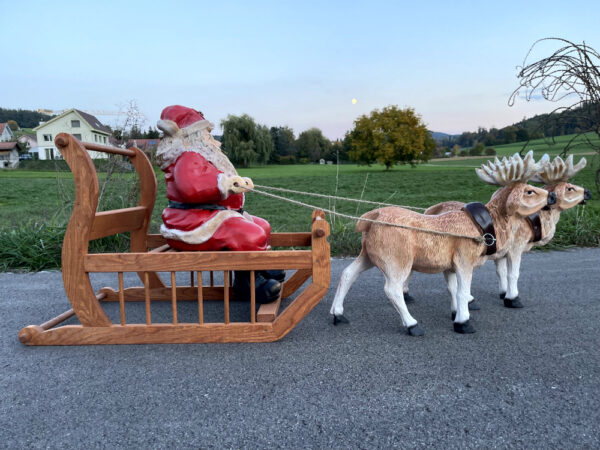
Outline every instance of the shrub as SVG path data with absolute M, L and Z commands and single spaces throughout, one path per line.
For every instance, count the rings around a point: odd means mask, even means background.
M 496 150 L 494 149 L 495 148 L 489 147 L 485 149 L 485 154 L 488 156 L 495 156 L 496 154 Z

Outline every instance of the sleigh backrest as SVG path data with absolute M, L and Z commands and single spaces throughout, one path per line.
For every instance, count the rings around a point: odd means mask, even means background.
M 145 154 L 137 148 L 126 149 L 83 142 L 66 133 L 60 133 L 55 140 L 56 145 L 73 174 L 75 185 L 75 201 L 71 218 L 64 238 L 62 258 L 64 267 L 66 261 L 72 264 L 73 257 L 78 257 L 72 252 L 82 255 L 87 253 L 89 241 L 120 233 L 130 232 L 130 251 L 135 252 L 145 252 L 147 231 L 155 201 L 157 185 L 154 171 L 150 162 Z M 99 188 L 98 178 L 95 167 L 87 150 L 110 154 L 121 155 L 127 157 L 139 176 L 140 184 L 140 196 L 138 205 L 134 207 L 97 212 Z

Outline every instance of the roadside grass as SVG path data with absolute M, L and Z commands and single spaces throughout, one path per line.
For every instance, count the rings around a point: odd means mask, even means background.
M 415 167 L 399 166 L 387 171 L 381 166 L 331 165 L 266 166 L 239 170 L 240 175 L 251 177 L 255 184 L 337 196 L 425 208 L 441 201 L 454 200 L 487 202 L 497 187 L 483 184 L 477 177 L 473 168 L 489 158 L 479 160 L 455 160 L 446 162 L 455 164 L 428 164 Z M 60 245 L 71 211 L 74 198 L 73 176 L 68 171 L 42 172 L 18 170 L 0 172 L 0 190 L 3 194 L 0 199 L 0 270 L 40 270 L 60 267 Z M 600 246 L 600 202 L 595 194 L 586 207 L 579 206 L 563 213 L 551 248 L 563 248 L 571 246 Z M 274 232 L 293 231 L 307 231 L 310 227 L 311 210 L 252 192 L 246 195 L 246 210 L 269 221 Z M 136 203 L 135 177 L 130 171 L 112 175 L 99 209 L 103 210 L 126 207 Z M 360 235 L 355 232 L 355 222 L 327 214 L 333 234 L 330 239 L 333 255 L 357 255 L 360 249 Z M 374 208 L 374 206 L 338 200 L 318 198 L 302 195 L 273 192 L 318 207 L 358 216 Z M 161 223 L 160 215 L 167 203 L 163 173 L 157 170 L 158 190 L 150 231 L 157 233 Z M 128 247 L 128 236 L 121 235 L 94 242 L 89 251 L 121 251 Z M 589 165 L 571 181 L 593 191 L 594 172 Z M 99 172 L 100 184 L 106 179 L 106 173 Z

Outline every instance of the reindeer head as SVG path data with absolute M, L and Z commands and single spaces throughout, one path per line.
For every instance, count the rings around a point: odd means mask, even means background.
M 494 201 L 503 206 L 503 213 L 507 216 L 517 216 L 525 217 L 538 211 L 544 207 L 556 203 L 555 194 L 550 194 L 545 190 L 526 184 L 526 182 L 534 176 L 539 169 L 533 158 L 533 152 L 530 151 L 523 160 L 518 153 L 509 158 L 505 157 L 500 161 L 497 157 L 493 162 L 489 161 L 476 170 L 478 177 L 487 184 L 505 186 L 495 193 L 490 203 Z
M 550 192 L 555 192 L 558 201 L 552 207 L 560 211 L 572 208 L 578 204 L 585 204 L 585 201 L 590 199 L 591 195 L 590 191 L 582 187 L 571 184 L 566 181 L 575 175 L 585 167 L 586 163 L 586 159 L 582 158 L 574 167 L 573 162 L 573 155 L 569 155 L 565 162 L 558 156 L 550 163 L 549 157 L 546 153 L 539 162 L 539 169 L 536 175 L 532 179 L 532 181 L 546 184 L 544 188 Z

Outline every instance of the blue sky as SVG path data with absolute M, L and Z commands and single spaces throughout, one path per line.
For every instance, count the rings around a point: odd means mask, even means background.
M 0 75 L 0 104 L 1 108 L 114 110 L 134 98 L 147 119 L 146 126 L 155 124 L 164 106 L 180 104 L 202 110 L 216 125 L 229 114 L 248 113 L 262 124 L 291 126 L 297 134 L 310 127 L 320 127 L 329 138 L 342 137 L 358 116 L 391 104 L 414 107 L 431 130 L 454 133 L 485 127 L 501 127 L 552 108 L 551 103 L 518 101 L 512 108 L 507 105 L 508 96 L 517 85 L 516 70 L 534 40 L 553 35 L 579 42 L 583 40 L 600 51 L 600 1 L 539 2 L 433 1 L 310 2 L 264 1 L 169 2 L 135 1 L 74 2 L 55 0 L 49 2 L 1 0 L 0 33 L 3 51 Z M 539 56 L 547 56 L 553 49 L 540 47 Z M 109 124 L 115 117 L 99 117 Z

